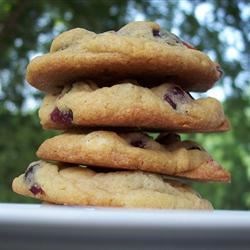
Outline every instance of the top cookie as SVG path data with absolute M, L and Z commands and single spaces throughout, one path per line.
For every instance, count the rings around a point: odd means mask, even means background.
M 97 81 L 103 84 L 107 81 L 114 80 L 126 79 L 130 78 L 139 80 L 145 84 L 155 82 L 162 82 L 170 79 L 181 85 L 185 90 L 194 91 L 207 91 L 220 77 L 222 72 L 218 64 L 214 63 L 203 53 L 195 49 L 190 45 L 184 42 L 173 34 L 160 29 L 158 24 L 151 22 L 133 22 L 125 26 L 116 32 L 112 31 L 98 34 L 79 28 L 73 29 L 63 33 L 54 40 L 51 46 L 50 53 L 38 57 L 31 61 L 28 66 L 26 78 L 29 83 L 35 87 L 43 91 L 49 91 L 73 82 L 77 80 L 92 79 Z

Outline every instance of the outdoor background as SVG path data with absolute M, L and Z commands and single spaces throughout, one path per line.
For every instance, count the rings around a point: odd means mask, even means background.
M 215 207 L 221 209 L 250 209 L 250 83 L 250 52 L 250 1 L 236 0 L 187 1 L 189 0 L 171 1 L 157 0 L 153 1 L 97 0 L 82 1 L 78 0 L 0 0 L 0 143 L 0 202 L 35 202 L 34 200 L 24 198 L 15 194 L 11 190 L 11 183 L 14 177 L 22 173 L 30 162 L 36 159 L 35 153 L 38 147 L 45 138 L 53 135 L 54 131 L 43 131 L 39 123 L 37 111 L 43 95 L 25 83 L 25 69 L 30 59 L 39 54 L 48 52 L 52 39 L 61 32 L 76 27 L 83 27 L 96 32 L 101 32 L 112 29 L 116 30 L 128 22 L 138 20 L 155 20 L 164 28 L 171 31 L 201 50 L 205 51 L 213 59 L 220 63 L 224 71 L 224 76 L 208 94 L 222 101 L 225 111 L 232 123 L 232 131 L 225 133 L 217 134 L 191 135 L 209 151 L 215 159 L 232 173 L 232 184 L 195 184 L 196 188 L 205 197 L 212 201 Z

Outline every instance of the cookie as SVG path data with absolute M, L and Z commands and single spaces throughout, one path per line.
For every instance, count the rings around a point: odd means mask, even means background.
M 53 164 L 40 161 L 31 164 L 24 174 L 14 179 L 12 186 L 14 191 L 20 194 L 36 198 L 49 203 L 69 205 L 83 205 L 115 207 L 142 208 L 150 208 L 189 209 L 212 209 L 211 203 L 201 198 L 188 186 L 173 182 L 168 182 L 161 177 L 161 175 L 147 173 L 139 171 L 124 171 L 101 173 L 103 172 L 97 172 L 85 167 L 73 166 L 75 167 L 60 166 Z
M 229 124 L 224 114 L 221 104 L 215 98 L 203 98 L 194 100 L 190 94 L 176 85 L 166 83 L 151 89 L 137 85 L 135 81 L 132 83 L 127 81 L 108 87 L 103 87 L 99 88 L 94 82 L 88 81 L 86 82 L 79 82 L 64 88 L 61 93 L 55 94 L 47 94 L 40 109 L 39 114 L 42 126 L 46 129 L 64 129 L 76 126 L 87 127 L 112 127 L 114 130 L 117 127 L 141 128 L 145 130 L 170 130 L 182 132 L 200 132 L 225 131 L 229 129 Z
M 230 181 L 230 174 L 217 163 L 212 158 L 203 148 L 196 143 L 189 141 L 181 141 L 177 134 L 162 134 L 155 140 L 142 133 L 132 133 L 118 134 L 114 132 L 106 131 L 95 131 L 87 134 L 77 133 L 65 133 L 46 140 L 40 147 L 37 152 L 38 157 L 45 160 L 64 162 L 87 165 L 118 169 L 137 170 L 145 171 L 182 177 L 203 181 L 219 181 L 226 182 Z
M 136 22 L 126 25 L 117 32 L 111 31 L 99 34 L 78 28 L 65 32 L 55 38 L 51 46 L 50 53 L 38 57 L 32 60 L 28 66 L 27 71 L 26 78 L 29 83 L 35 87 L 45 92 L 70 83 L 80 79 L 82 80 L 91 79 L 103 84 L 111 80 L 128 79 L 137 79 L 146 84 L 154 82 L 164 82 L 170 79 L 187 90 L 196 91 L 205 91 L 212 87 L 215 82 L 221 77 L 222 71 L 219 65 L 210 60 L 208 56 L 194 48 L 174 35 L 166 31 L 162 30 L 158 24 L 151 22 Z

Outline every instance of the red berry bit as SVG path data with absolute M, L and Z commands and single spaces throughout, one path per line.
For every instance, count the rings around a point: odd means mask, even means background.
M 175 86 L 167 90 L 167 93 L 163 96 L 164 100 L 168 102 L 171 106 L 172 108 L 176 110 L 177 109 L 179 104 L 182 104 L 190 102 L 190 100 L 192 100 L 193 99 L 191 95 L 180 88 L 180 87 Z
M 164 96 L 164 100 L 168 102 L 172 107 L 174 109 L 178 108 L 177 107 L 177 104 L 172 100 L 169 94 L 165 94 Z
M 56 107 L 52 112 L 50 115 L 51 120 L 55 123 L 69 126 L 70 125 L 72 124 L 73 118 L 73 113 L 71 109 L 60 110 Z
M 35 195 L 40 194 L 44 194 L 44 191 L 43 190 L 39 185 L 35 184 L 34 185 L 33 184 L 29 190 Z

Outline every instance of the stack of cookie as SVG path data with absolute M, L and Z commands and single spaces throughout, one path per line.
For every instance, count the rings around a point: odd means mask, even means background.
M 182 141 L 177 133 L 210 132 L 227 131 L 230 125 L 224 114 L 221 104 L 213 98 L 203 98 L 195 100 L 188 91 L 206 92 L 221 76 L 221 68 L 204 54 L 171 33 L 160 29 L 158 24 L 151 22 L 136 22 L 126 25 L 117 32 L 111 31 L 99 34 L 78 28 L 66 32 L 56 37 L 52 44 L 50 53 L 36 58 L 27 67 L 27 82 L 46 93 L 39 115 L 44 129 L 64 130 L 63 133 L 45 141 L 38 150 L 37 155 L 41 160 L 30 164 L 26 172 L 13 180 L 13 190 L 20 194 L 33 197 L 44 201 L 57 204 L 152 208 L 207 209 L 212 208 L 211 204 L 202 198 L 186 184 L 187 180 L 204 182 L 213 181 L 226 182 L 230 181 L 230 174 L 225 170 L 197 143 L 190 141 Z

